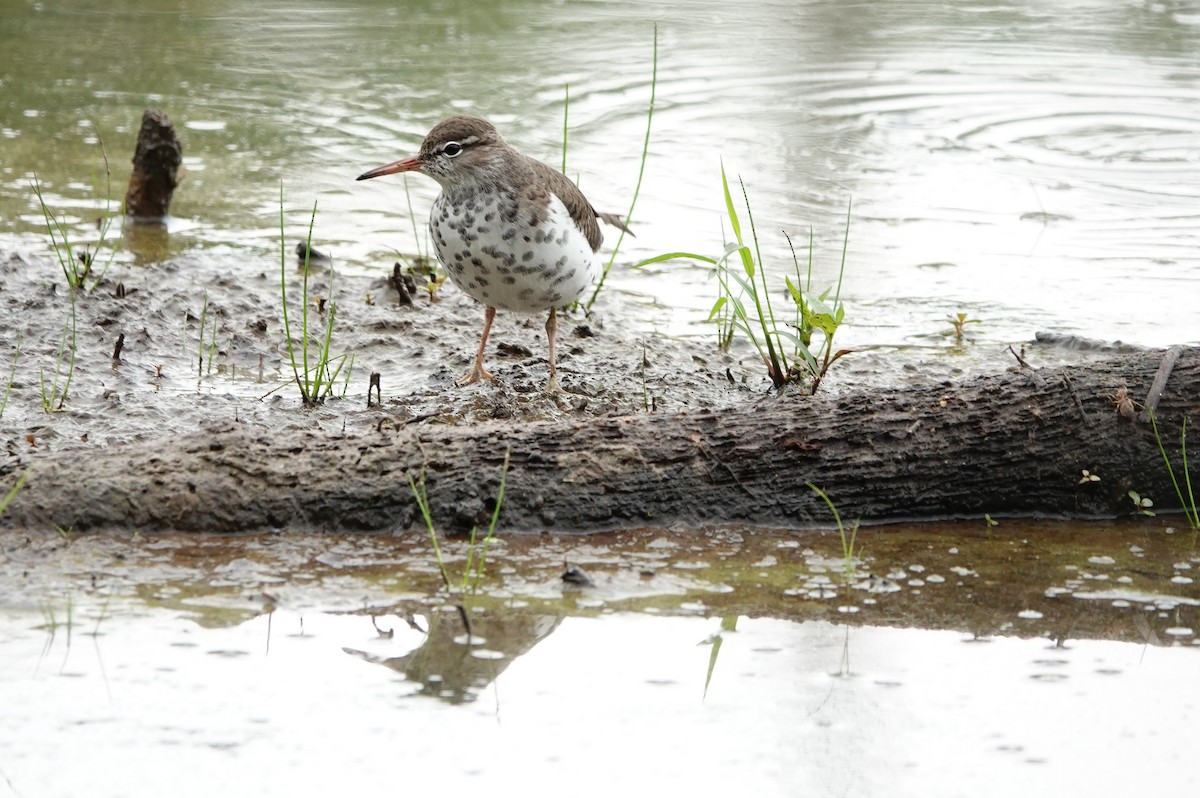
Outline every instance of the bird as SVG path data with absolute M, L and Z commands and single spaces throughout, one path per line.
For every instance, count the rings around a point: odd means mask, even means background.
M 548 391 L 559 392 L 556 364 L 557 310 L 578 300 L 599 275 L 601 268 L 597 255 L 603 239 L 598 219 L 632 234 L 619 215 L 597 212 L 575 183 L 558 170 L 521 153 L 508 144 L 491 122 L 475 116 L 453 115 L 437 123 L 424 138 L 417 154 L 362 173 L 358 181 L 399 173 L 418 172 L 434 179 L 442 189 L 431 210 L 429 227 L 436 254 L 455 286 L 485 306 L 484 324 L 477 354 L 469 371 L 456 382 L 460 387 L 493 377 L 482 365 L 488 338 L 497 309 L 529 314 L 550 311 L 545 325 L 549 358 Z

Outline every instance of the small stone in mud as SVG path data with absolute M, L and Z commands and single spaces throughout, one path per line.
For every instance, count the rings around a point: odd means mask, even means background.
M 305 262 L 307 256 L 307 261 L 310 265 L 319 263 L 326 264 L 332 263 L 329 255 L 309 246 L 307 242 L 302 242 L 297 244 L 295 251 L 298 261 L 302 266 Z
M 595 337 L 596 334 L 589 324 L 580 324 L 575 327 L 573 331 L 574 336 L 578 338 L 586 338 Z
M 519 357 L 531 357 L 533 353 L 529 348 L 519 344 L 504 342 L 500 342 L 497 347 L 498 353 L 504 356 Z
M 562 581 L 566 584 L 581 587 L 586 587 L 595 586 L 593 581 L 580 567 L 564 563 L 564 571 L 561 577 Z

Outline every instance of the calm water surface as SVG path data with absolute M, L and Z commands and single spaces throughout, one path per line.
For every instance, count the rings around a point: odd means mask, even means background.
M 104 137 L 119 200 L 142 108 L 164 108 L 185 136 L 187 179 L 174 204 L 173 247 L 266 254 L 274 243 L 280 180 L 298 232 L 305 209 L 319 203 L 318 238 L 346 268 L 384 271 L 397 251 L 419 250 L 434 183 L 410 180 L 418 233 L 407 215 L 403 180 L 355 184 L 356 174 L 414 149 L 431 124 L 454 110 L 488 115 L 522 150 L 556 164 L 560 160 L 564 86 L 570 86 L 569 171 L 602 209 L 625 210 L 635 182 L 649 90 L 653 25 L 660 33 L 658 97 L 650 162 L 622 265 L 668 250 L 721 251 L 720 165 L 745 179 L 767 259 L 785 267 L 784 229 L 801 241 L 814 232 L 818 285 L 835 281 L 847 205 L 853 201 L 845 298 L 849 304 L 847 344 L 919 344 L 938 341 L 945 313 L 964 311 L 985 321 L 972 331 L 982 345 L 1025 339 L 1041 328 L 1154 344 L 1197 341 L 1193 310 L 1200 273 L 1200 11 L 1194 4 L 1096 0 L 1055 3 L 919 3 L 757 2 L 736 7 L 716 2 L 250 3 L 228 0 L 193 7 L 170 2 L 12 3 L 0 22 L 0 243 L 37 248 L 42 221 L 28 184 L 36 174 L 53 205 L 87 230 L 103 184 L 98 137 Z M 636 325 L 699 334 L 714 291 L 705 269 L 674 264 L 634 274 L 619 268 L 610 301 L 642 306 Z

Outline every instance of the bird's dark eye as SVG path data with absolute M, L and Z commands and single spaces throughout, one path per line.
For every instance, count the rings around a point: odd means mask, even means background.
M 452 141 L 445 144 L 442 149 L 444 155 L 450 158 L 454 158 L 461 154 L 463 150 L 463 146 L 457 142 Z

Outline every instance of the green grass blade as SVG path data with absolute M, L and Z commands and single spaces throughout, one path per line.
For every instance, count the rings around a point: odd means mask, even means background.
M 646 126 L 638 174 L 632 198 L 625 218 L 626 222 L 631 222 L 639 195 L 645 172 L 651 135 L 657 88 L 658 33 L 657 22 L 654 26 L 652 61 L 652 73 L 650 97 L 647 111 Z M 619 234 L 612 253 L 591 296 L 585 306 L 586 312 L 590 310 L 597 298 L 614 263 L 625 236 L 623 229 Z
M 503 504 L 507 475 L 509 468 L 511 452 L 511 447 L 507 447 L 502 467 L 500 483 L 495 506 L 490 520 L 487 534 L 484 539 L 482 549 L 475 570 L 475 576 L 471 586 L 473 592 L 478 589 L 479 582 L 482 576 L 489 548 L 494 538 L 495 530 Z
M 282 180 L 280 186 L 280 241 L 281 263 L 281 295 L 285 337 L 289 359 L 297 384 L 303 393 L 304 387 L 298 367 L 294 344 L 290 324 L 286 284 L 287 278 L 287 258 L 285 230 L 284 192 Z
M 649 265 L 670 260 L 681 259 L 694 260 L 714 265 L 719 261 L 710 257 L 688 252 L 673 252 L 660 255 L 635 263 L 631 268 L 635 269 Z
M 563 119 L 562 131 L 561 164 L 560 171 L 565 175 L 567 171 L 568 131 L 569 107 L 570 96 L 569 93 L 569 83 L 565 83 L 564 88 Z
M 24 485 L 29 475 L 29 470 L 24 471 L 14 485 L 0 502 L 0 516 L 4 513 L 19 491 Z
M 452 584 L 442 556 L 435 527 L 431 515 L 425 481 L 425 473 L 422 468 L 419 483 L 415 481 L 410 473 L 407 477 L 409 484 L 430 536 L 437 564 L 445 586 L 448 591 L 452 589 Z
M 1187 417 L 1184 415 L 1181 432 L 1181 454 L 1183 474 L 1187 496 L 1187 501 L 1184 507 L 1185 512 L 1193 529 L 1200 529 L 1200 513 L 1198 509 L 1190 478 L 1190 473 L 1187 460 Z
M 21 351 L 21 347 L 23 342 L 23 332 L 18 329 L 16 333 L 16 339 L 10 373 L 5 390 L 3 398 L 0 402 L 0 417 L 2 417 L 10 397 L 15 379 L 15 375 Z

